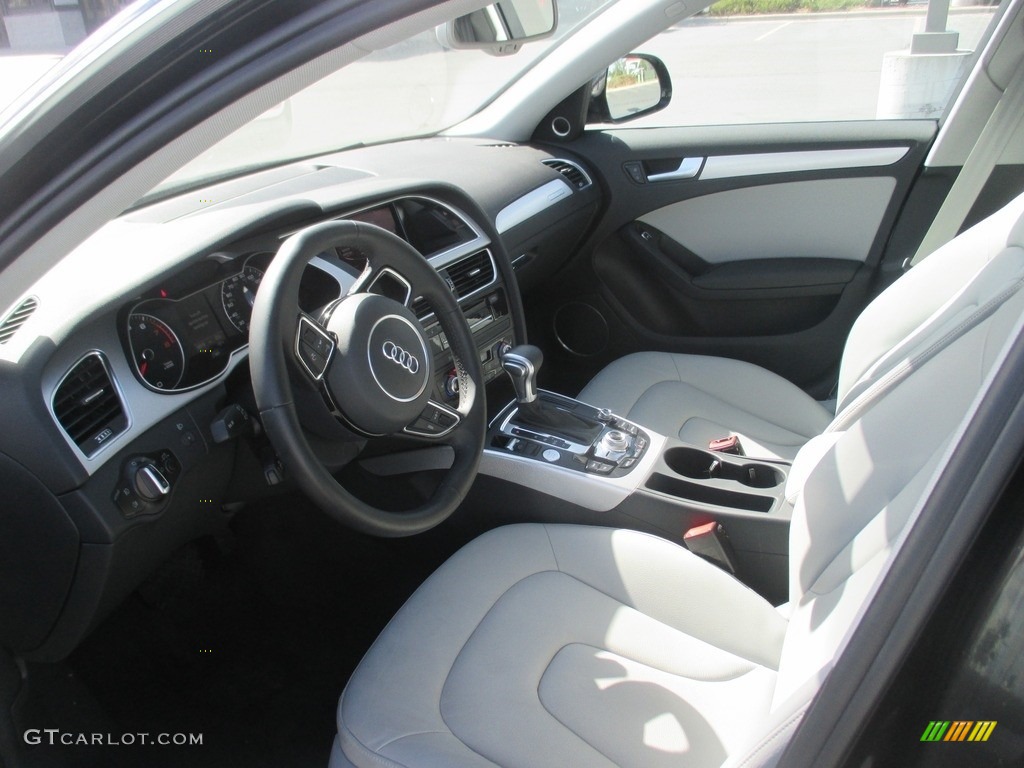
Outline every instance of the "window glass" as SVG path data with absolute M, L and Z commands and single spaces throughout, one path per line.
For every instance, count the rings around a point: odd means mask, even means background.
M 58 62 L 62 57 L 125 7 L 131 4 L 132 0 L 0 0 L 0 112 L 11 103 Z
M 944 40 L 956 53 L 930 57 L 908 56 L 910 45 L 924 32 L 927 4 L 897 5 L 824 13 L 757 14 L 749 11 L 777 7 L 773 0 L 719 0 L 704 13 L 673 26 L 635 50 L 661 57 L 672 76 L 673 98 L 666 109 L 629 125 L 701 125 L 939 117 L 973 62 L 972 52 L 978 48 L 997 12 L 994 6 L 951 7 L 946 30 L 957 34 Z

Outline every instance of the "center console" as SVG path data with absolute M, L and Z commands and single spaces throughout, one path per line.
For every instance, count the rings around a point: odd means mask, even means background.
M 512 379 L 517 399 L 507 405 L 489 425 L 480 471 L 485 475 L 521 486 L 523 492 L 493 502 L 495 507 L 517 504 L 522 511 L 542 515 L 544 519 L 572 519 L 613 526 L 637 527 L 669 536 L 735 574 L 771 599 L 784 601 L 787 581 L 788 531 L 791 509 L 785 490 L 790 467 L 786 462 L 752 458 L 684 443 L 610 412 L 555 393 L 536 389 L 536 375 L 543 359 L 539 349 L 520 345 L 501 355 L 502 366 Z M 543 506 L 536 513 L 527 506 Z
M 607 410 L 599 409 L 560 395 L 539 391 L 534 410 L 517 402 L 510 403 L 493 422 L 487 445 L 492 450 L 513 456 L 536 460 L 571 471 L 612 478 L 625 477 L 643 459 L 651 444 L 651 435 L 638 425 L 616 416 Z M 559 421 L 566 426 L 556 426 Z

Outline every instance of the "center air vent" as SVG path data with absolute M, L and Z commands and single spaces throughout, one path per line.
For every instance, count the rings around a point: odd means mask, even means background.
M 421 320 L 423 319 L 432 312 L 430 306 L 423 297 L 417 297 L 412 304 L 412 310 L 416 317 Z
M 0 344 L 6 343 L 27 321 L 38 306 L 38 299 L 31 297 L 25 300 L 0 322 Z
M 127 428 L 128 422 L 124 407 L 102 355 L 94 352 L 85 356 L 69 370 L 55 391 L 53 399 L 53 411 L 57 421 L 71 439 L 90 458 L 101 449 L 104 444 Z
M 461 299 L 473 292 L 490 284 L 495 278 L 494 267 L 488 251 L 481 251 L 469 257 L 448 266 L 446 270 L 450 283 L 454 288 L 454 292 L 457 298 Z
M 441 276 L 449 285 L 458 301 L 473 293 L 489 285 L 495 280 L 495 269 L 494 264 L 488 251 L 484 250 L 451 264 L 441 271 Z M 433 311 L 423 297 L 417 297 L 412 304 L 412 310 L 417 317 L 422 320 Z
M 541 161 L 546 165 L 559 172 L 566 180 L 571 185 L 578 190 L 584 189 L 590 186 L 592 182 L 590 178 L 584 170 L 577 163 L 562 159 L 548 159 Z

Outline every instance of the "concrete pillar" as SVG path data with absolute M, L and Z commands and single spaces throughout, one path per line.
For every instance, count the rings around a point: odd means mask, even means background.
M 878 119 L 894 119 L 937 118 L 941 116 L 955 88 L 967 72 L 972 51 L 957 51 L 950 53 L 925 54 L 908 51 L 897 51 L 885 54 L 882 65 L 881 81 L 876 115 Z
M 925 31 L 913 35 L 909 50 L 886 53 L 883 60 L 876 116 L 880 119 L 919 118 L 937 118 L 941 116 L 952 93 L 966 73 L 972 52 L 958 50 L 958 33 L 946 30 L 950 0 L 930 0 L 925 21 Z

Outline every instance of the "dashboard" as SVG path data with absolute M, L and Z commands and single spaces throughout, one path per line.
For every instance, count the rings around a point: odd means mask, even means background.
M 601 193 L 579 161 L 554 157 L 542 148 L 467 140 L 417 140 L 387 147 L 358 149 L 308 163 L 258 173 L 124 212 L 67 256 L 35 287 L 30 311 L 17 307 L 0 320 L 0 383 L 8 394 L 0 406 L 8 430 L 0 437 L 0 479 L 12 494 L 31 500 L 32 516 L 5 534 L 25 541 L 26 551 L 46 550 L 45 572 L 14 601 L 0 600 L 6 621 L 0 641 L 40 660 L 61 658 L 154 567 L 184 543 L 225 523 L 215 510 L 263 497 L 286 477 L 272 449 L 259 433 L 247 362 L 251 311 L 264 274 L 282 243 L 300 229 L 326 220 L 349 219 L 380 226 L 405 240 L 437 270 L 456 297 L 471 330 L 487 383 L 499 378 L 501 347 L 526 341 L 520 286 L 551 280 L 598 213 Z M 451 351 L 429 305 L 393 280 L 365 282 L 367 255 L 349 247 L 327 249 L 309 261 L 300 283 L 299 307 L 312 315 L 354 290 L 383 293 L 408 305 L 425 330 L 434 362 L 433 400 L 455 406 L 460 396 Z M 6 583 L 19 583 L 15 574 L 0 574 Z

